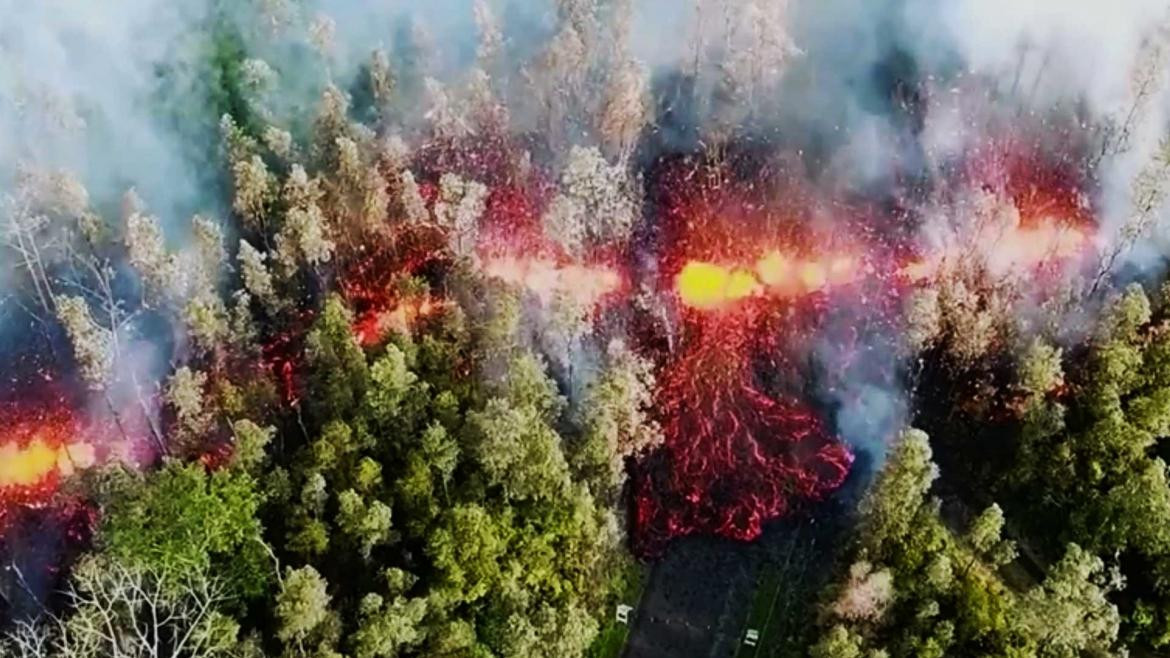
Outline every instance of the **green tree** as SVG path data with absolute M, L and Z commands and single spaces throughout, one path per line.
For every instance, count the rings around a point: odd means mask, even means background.
M 1046 658 L 1074 658 L 1086 653 L 1102 655 L 1110 652 L 1118 636 L 1120 621 L 1118 610 L 1107 598 L 1117 585 L 1110 581 L 1103 562 L 1097 557 L 1074 544 L 1070 544 L 1064 557 L 1051 568 L 1043 583 L 1025 596 L 1021 610 L 1024 622 L 1039 639 L 1039 655 Z
M 588 390 L 580 412 L 581 435 L 569 451 L 569 458 L 577 475 L 588 483 L 595 496 L 603 500 L 613 500 L 624 480 L 625 459 L 644 455 L 662 443 L 663 434 L 651 414 L 654 380 L 650 363 L 637 355 L 619 341 L 614 341 L 608 348 L 605 368 Z
M 505 555 L 509 538 L 507 529 L 501 527 L 484 508 L 477 505 L 465 504 L 455 506 L 444 513 L 428 541 L 427 552 L 440 576 L 440 585 L 452 591 L 452 596 L 458 600 L 473 602 L 484 596 L 499 579 L 501 558 Z
M 155 472 L 143 474 L 121 470 L 113 471 L 103 506 L 102 547 L 114 558 L 181 580 L 191 574 L 207 573 L 213 569 L 224 579 L 231 596 L 251 597 L 262 593 L 270 578 L 271 571 L 257 513 L 263 498 L 251 476 L 243 471 L 223 470 L 208 473 L 201 464 L 183 464 L 171 461 Z
M 388 430 L 409 431 L 413 430 L 418 417 L 422 411 L 426 387 L 419 385 L 417 376 L 408 368 L 405 354 L 396 346 L 392 344 L 387 346 L 386 351 L 373 365 L 370 370 L 370 390 L 365 399 L 368 417 L 379 426 Z
M 442 485 L 445 495 L 459 461 L 460 453 L 459 445 L 448 433 L 442 424 L 432 423 L 422 434 L 420 447 L 423 458 L 433 473 Z
M 492 399 L 483 411 L 472 412 L 467 416 L 472 452 L 491 483 L 501 487 L 508 498 L 515 500 L 545 499 L 566 494 L 569 484 L 568 466 L 561 450 L 559 436 L 545 423 L 537 409 L 531 406 L 513 407 L 504 399 Z
M 408 599 L 398 595 L 387 604 L 381 595 L 372 593 L 364 597 L 360 606 L 360 620 L 358 629 L 351 638 L 356 658 L 393 658 L 402 654 L 403 650 L 417 645 L 426 637 L 421 626 L 427 611 L 427 600 L 423 598 Z
M 274 426 L 262 427 L 247 419 L 242 419 L 232 424 L 235 441 L 231 465 L 255 476 L 260 474 L 267 458 L 266 449 L 277 432 Z
M 1039 398 L 1044 396 L 1063 381 L 1062 358 L 1062 350 L 1049 345 L 1037 337 L 1030 342 L 1021 359 L 1017 375 L 1020 388 L 1030 397 Z
M 927 434 L 912 429 L 903 432 L 894 446 L 885 467 L 879 474 L 871 490 L 861 503 L 862 529 L 861 534 L 864 545 L 875 556 L 885 555 L 889 545 L 897 542 L 908 533 L 931 485 L 938 475 L 938 470 L 931 460 L 932 454 Z
M 862 638 L 852 632 L 846 627 L 842 625 L 835 625 L 810 649 L 810 658 L 862 658 L 863 654 L 862 643 Z
M 286 569 L 276 601 L 274 611 L 277 622 L 276 636 L 283 642 L 301 643 L 328 618 L 331 598 L 327 592 L 327 581 L 311 566 L 305 566 L 298 569 Z
M 1016 552 L 1014 544 L 1010 541 L 1002 539 L 1002 532 L 1004 524 L 1004 516 L 1002 508 L 997 504 L 992 504 L 974 520 L 968 531 L 968 539 L 976 554 L 987 559 L 994 565 L 998 566 L 1009 562 L 1015 558 Z
M 362 557 L 368 560 L 374 547 L 389 542 L 392 537 L 391 517 L 392 509 L 380 500 L 366 501 L 356 492 L 351 489 L 340 493 L 338 497 L 338 511 L 337 522 L 338 528 L 356 544 Z
M 352 314 L 338 296 L 332 296 L 326 301 L 323 311 L 306 337 L 305 353 L 310 375 L 309 384 L 313 394 L 306 400 L 314 416 L 324 420 L 348 417 L 355 411 L 366 390 L 370 375 L 365 357 L 352 332 Z

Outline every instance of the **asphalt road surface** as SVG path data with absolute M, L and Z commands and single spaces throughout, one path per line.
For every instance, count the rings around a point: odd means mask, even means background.
M 767 596 L 767 628 L 758 651 L 741 652 L 738 657 L 775 658 L 802 653 L 818 594 L 832 574 L 837 551 L 845 542 L 857 497 L 864 483 L 864 476 L 853 477 L 832 499 L 793 517 L 769 524 L 758 542 L 744 543 L 709 537 L 689 537 L 676 540 L 652 570 L 643 598 L 631 618 L 631 632 L 622 657 L 626 658 L 736 658 L 764 569 L 768 569 L 780 583 Z
M 633 625 L 624 655 L 628 658 L 732 658 L 740 640 L 741 626 L 751 606 L 758 572 L 762 564 L 763 552 L 758 544 L 746 544 L 708 537 L 690 537 L 675 541 L 653 569 L 644 596 L 632 621 Z

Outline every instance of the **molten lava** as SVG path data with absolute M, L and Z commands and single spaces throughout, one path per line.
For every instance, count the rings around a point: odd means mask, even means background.
M 740 540 L 755 539 L 766 522 L 783 516 L 805 503 L 824 499 L 845 481 L 854 457 L 804 398 L 803 351 L 823 316 L 822 309 L 856 288 L 873 270 L 866 244 L 845 230 L 826 235 L 813 232 L 812 204 L 799 181 L 767 189 L 753 184 L 755 173 L 721 162 L 702 166 L 681 160 L 667 163 L 650 178 L 649 196 L 660 204 L 658 285 L 670 289 L 678 303 L 678 323 L 667 327 L 671 339 L 660 360 L 654 406 L 665 436 L 662 448 L 635 468 L 632 534 L 635 550 L 643 556 L 657 556 L 673 538 L 691 534 L 712 534 Z M 663 344 L 652 335 L 648 347 Z
M 932 253 L 903 267 L 900 274 L 911 281 L 928 282 L 949 265 L 973 258 L 984 267 L 988 275 L 997 280 L 1014 275 L 1029 275 L 1039 268 L 1068 262 L 1081 256 L 1092 247 L 1092 239 L 1085 229 L 1078 225 L 1047 216 L 1035 218 L 1026 223 L 1020 220 L 1018 213 L 1013 213 L 1007 223 L 979 227 L 969 236 L 952 235 Z
M 769 349 L 756 327 L 764 300 L 754 300 L 742 314 L 692 313 L 687 325 L 690 335 L 682 353 L 665 367 L 659 378 L 658 410 L 662 418 L 666 444 L 654 463 L 643 469 L 636 480 L 635 539 L 639 553 L 657 555 L 673 537 L 696 533 L 708 533 L 743 540 L 752 540 L 762 532 L 762 523 L 784 515 L 798 501 L 820 499 L 841 485 L 848 473 L 853 455 L 829 433 L 812 410 L 793 397 L 765 392 L 756 377 L 753 360 Z
M 426 295 L 416 299 L 404 300 L 388 310 L 379 310 L 375 309 L 365 312 L 354 320 L 353 331 L 360 344 L 367 347 L 378 344 L 390 333 L 409 334 L 419 321 L 436 314 L 445 306 L 445 302 Z
M 64 535 L 79 546 L 83 544 L 92 529 L 94 518 L 91 508 L 83 501 L 71 495 L 63 495 L 58 489 L 61 481 L 78 471 L 95 465 L 96 456 L 92 445 L 78 441 L 80 426 L 69 412 L 63 399 L 54 398 L 44 403 L 21 402 L 0 404 L 0 552 L 4 547 L 14 529 L 29 524 L 39 527 L 51 522 L 66 530 Z
M 59 478 L 71 475 L 77 470 L 87 468 L 95 463 L 94 447 L 76 440 L 78 427 L 63 411 L 33 414 L 23 417 L 10 418 L 0 438 L 0 499 L 28 499 L 31 494 L 43 488 L 50 489 Z
M 0 490 L 15 487 L 32 487 L 54 476 L 68 477 L 77 470 L 90 467 L 94 462 L 94 451 L 91 445 L 82 443 L 54 446 L 39 438 L 23 446 L 13 443 L 0 445 Z
M 49 446 L 39 439 L 27 445 L 19 446 L 13 443 L 0 446 L 0 488 L 33 486 L 45 479 L 58 467 L 58 450 Z
M 757 296 L 796 297 L 819 291 L 829 286 L 847 283 L 855 279 L 859 273 L 856 258 L 844 255 L 818 259 L 805 259 L 793 256 L 776 248 L 763 256 L 751 267 L 729 266 L 697 260 L 687 261 L 675 279 L 675 287 L 681 301 L 689 307 L 704 310 L 714 310 L 747 298 Z

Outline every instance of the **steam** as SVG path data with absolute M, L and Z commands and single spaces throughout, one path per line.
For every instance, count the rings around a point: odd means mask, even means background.
M 33 3 L 3 0 L 0 40 L 0 181 L 8 181 L 18 162 L 27 161 L 77 172 L 97 200 L 113 201 L 131 184 L 168 226 L 210 203 L 209 177 L 192 146 L 189 128 L 175 124 L 204 110 L 198 78 L 213 73 L 195 68 L 196 56 L 208 53 L 206 25 L 217 12 L 234 14 L 249 52 L 266 60 L 279 73 L 273 106 L 301 110 L 315 99 L 326 75 L 345 85 L 378 47 L 401 58 L 411 49 L 428 50 L 425 74 L 454 82 L 474 62 L 478 39 L 471 0 L 361 2 L 357 0 L 235 3 L 120 0 L 83 7 L 60 0 Z M 751 45 L 751 18 L 780 33 L 770 40 L 790 78 L 773 98 L 764 99 L 765 123 L 791 135 L 797 146 L 814 150 L 814 141 L 829 140 L 836 175 L 865 185 L 879 181 L 894 163 L 921 147 L 949 151 L 967 144 L 954 138 L 961 121 L 969 133 L 980 116 L 957 117 L 945 103 L 932 103 L 926 120 L 933 140 L 922 143 L 904 137 L 913 132 L 890 106 L 888 78 L 901 76 L 909 84 L 973 74 L 993 79 L 996 96 L 1032 109 L 1080 105 L 1094 118 L 1127 117 L 1134 104 L 1136 69 L 1170 16 L 1163 0 L 1123 0 L 1115 3 L 990 0 L 939 3 L 928 0 L 843 0 L 772 2 L 729 0 L 689 3 L 653 0 L 632 3 L 629 50 L 660 78 L 671 71 L 697 71 L 699 90 L 712 88 L 723 58 Z M 498 0 L 487 4 L 504 31 L 505 72 L 514 78 L 555 30 L 556 5 L 552 0 Z M 1149 102 L 1135 129 L 1134 154 L 1117 162 L 1114 205 L 1151 152 L 1166 103 L 1161 92 Z M 281 28 L 281 23 L 311 23 L 321 19 L 329 61 L 313 66 L 303 34 Z
M 0 182 L 0 189 L 7 187 L 21 162 L 42 168 L 71 170 L 88 186 L 92 198 L 100 204 L 114 201 L 131 185 L 158 211 L 168 218 L 188 213 L 201 201 L 200 177 L 188 147 L 168 122 L 167 110 L 192 100 L 160 90 L 160 70 L 177 63 L 193 29 L 207 16 L 202 3 L 177 3 L 154 0 L 119 0 L 103 3 L 76 3 L 59 0 L 36 2 L 2 0 L 0 7 L 4 20 L 0 25 Z M 173 80 L 180 90 L 188 83 L 175 71 Z
M 1033 107 L 1046 108 L 1054 105 L 1083 102 L 1096 117 L 1104 117 L 1128 111 L 1133 100 L 1135 67 L 1145 46 L 1158 36 L 1154 31 L 1170 18 L 1170 9 L 1163 0 L 1125 0 L 1108 4 L 1086 1 L 1037 0 L 1024 3 L 1007 0 L 967 0 L 949 3 L 920 2 L 913 11 L 936 15 L 923 21 L 928 44 L 932 33 L 951 43 L 969 70 L 994 76 L 1002 89 L 1012 88 L 1016 96 Z

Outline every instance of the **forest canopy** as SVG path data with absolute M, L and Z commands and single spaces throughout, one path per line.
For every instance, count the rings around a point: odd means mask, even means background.
M 42 7 L 9 8 L 15 27 L 1 26 L 0 133 L 0 618 L 0 657 L 616 658 L 630 630 L 615 612 L 636 604 L 655 562 L 690 534 L 753 542 L 781 519 L 808 518 L 838 526 L 813 593 L 764 623 L 754 656 L 1151 656 L 1170 648 L 1170 284 L 1166 284 L 1163 215 L 1170 165 L 1164 125 L 1168 11 L 1145 0 L 1098 18 L 1101 39 L 1085 38 L 1074 6 L 1022 15 L 1011 62 L 988 50 L 1005 18 L 968 0 L 935 9 L 910 2 L 696 0 L 687 10 L 622 0 L 401 4 L 120 0 L 124 21 L 99 8 L 61 17 Z M 757 599 L 800 588 L 783 573 L 760 581 Z M 1037 23 L 1058 25 L 1070 42 L 1034 43 Z M 1091 57 L 1101 75 L 1069 74 Z

